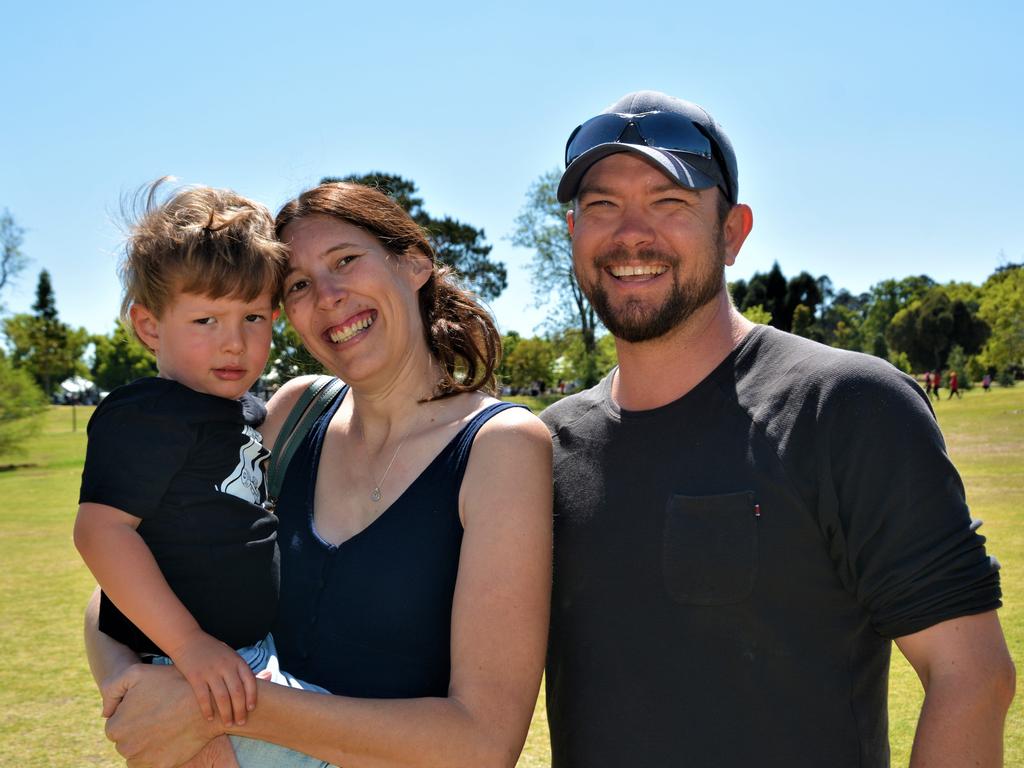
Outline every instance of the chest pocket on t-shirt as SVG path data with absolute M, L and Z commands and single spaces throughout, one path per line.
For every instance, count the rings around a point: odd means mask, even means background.
M 670 597 L 677 603 L 695 605 L 722 605 L 743 601 L 752 591 L 758 570 L 758 535 L 753 492 L 740 492 L 732 494 L 696 497 L 676 495 L 670 498 L 667 506 L 663 537 L 663 571 L 665 586 Z

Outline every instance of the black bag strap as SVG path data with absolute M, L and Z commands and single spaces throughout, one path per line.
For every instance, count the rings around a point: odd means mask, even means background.
M 344 387 L 343 383 L 337 378 L 329 376 L 317 376 L 302 393 L 290 412 L 278 436 L 271 454 L 268 472 L 268 509 L 273 512 L 282 487 L 287 468 L 294 453 L 316 420 L 330 407 Z

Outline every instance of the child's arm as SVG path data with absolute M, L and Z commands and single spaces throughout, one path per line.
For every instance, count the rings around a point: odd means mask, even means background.
M 203 714 L 209 719 L 213 718 L 212 696 L 225 725 L 245 722 L 247 712 L 256 706 L 256 689 L 254 677 L 248 666 L 235 651 L 203 631 L 166 582 L 150 550 L 136 530 L 140 519 L 113 507 L 94 503 L 81 503 L 74 527 L 74 544 L 100 585 L 117 607 L 150 638 L 167 653 L 193 688 Z

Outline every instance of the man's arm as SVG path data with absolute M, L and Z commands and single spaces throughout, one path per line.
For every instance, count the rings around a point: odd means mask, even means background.
M 1002 766 L 1004 721 L 1014 694 L 1015 671 L 995 610 L 945 621 L 918 632 L 895 639 L 897 645 L 918 674 L 925 690 L 925 698 L 917 728 L 910 764 L 911 768 L 969 766 L 985 768 Z

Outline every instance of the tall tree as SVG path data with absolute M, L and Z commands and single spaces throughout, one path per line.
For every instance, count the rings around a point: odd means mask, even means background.
M 800 321 L 802 328 L 805 332 L 797 335 L 809 336 L 811 326 L 823 299 L 820 278 L 816 278 L 807 272 L 803 271 L 794 277 L 789 279 L 787 283 L 785 299 L 785 319 L 791 327 L 786 330 L 792 330 L 796 322 L 794 314 L 799 306 L 805 306 L 809 311 L 809 317 L 802 317 Z M 829 280 L 826 276 L 823 280 Z
M 36 299 L 32 307 L 32 309 L 36 317 L 49 322 L 56 321 L 58 316 L 55 297 L 49 273 L 45 268 L 40 273 L 36 290 Z
M 4 320 L 4 330 L 7 335 L 13 366 L 28 370 L 47 395 L 51 395 L 59 382 L 70 376 L 87 372 L 81 360 L 85 349 L 89 342 L 89 334 L 83 329 L 74 329 L 59 320 L 53 291 L 48 271 L 43 270 L 40 275 L 32 314 L 22 313 Z
M 566 223 L 566 213 L 569 207 L 558 202 L 556 192 L 561 173 L 556 168 L 541 175 L 530 187 L 526 195 L 527 201 L 516 218 L 511 240 L 514 245 L 533 250 L 531 268 L 534 299 L 537 307 L 549 305 L 554 300 L 553 311 L 549 314 L 547 322 L 550 330 L 555 333 L 577 328 L 583 346 L 585 370 L 582 377 L 585 386 L 591 386 L 598 381 L 597 340 L 598 321 L 595 311 L 579 286 L 573 267 L 572 246 Z
M 327 183 L 342 181 L 361 184 L 381 190 L 406 210 L 409 214 L 428 234 L 439 261 L 454 268 L 468 286 L 488 302 L 498 297 L 507 286 L 507 271 L 504 263 L 489 259 L 493 247 L 486 242 L 485 231 L 447 216 L 439 219 L 430 215 L 423 206 L 423 201 L 414 182 L 397 175 L 380 172 L 372 172 L 368 174 L 355 174 L 342 177 L 325 177 L 320 182 Z
M 782 272 L 778 262 L 774 262 L 771 270 L 767 273 L 755 273 L 747 284 L 747 288 L 743 302 L 738 308 L 742 311 L 759 305 L 771 315 L 771 326 L 787 331 L 791 328 L 792 310 L 787 307 L 787 295 L 788 283 Z
M 735 281 L 727 283 L 727 288 L 732 298 L 733 303 L 735 307 L 742 310 L 745 305 L 745 300 L 749 289 L 747 281 L 743 279 L 739 279 Z
M 12 283 L 25 267 L 28 260 L 21 250 L 24 231 L 17 223 L 6 207 L 0 214 L 0 291 Z

